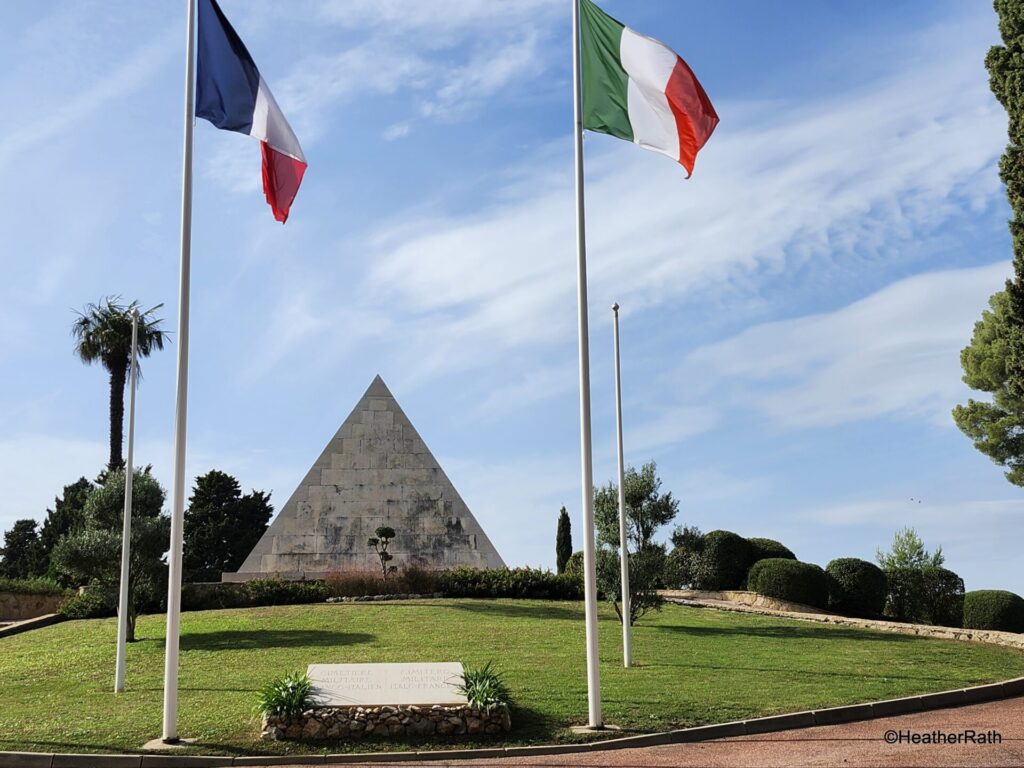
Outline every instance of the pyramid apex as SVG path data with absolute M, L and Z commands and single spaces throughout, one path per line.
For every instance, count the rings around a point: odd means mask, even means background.
M 366 391 L 364 396 L 381 397 L 387 397 L 394 398 L 391 392 L 380 375 L 378 373 L 374 378 Z

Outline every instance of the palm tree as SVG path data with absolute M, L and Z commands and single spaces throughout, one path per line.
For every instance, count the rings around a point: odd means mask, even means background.
M 132 313 L 140 308 L 137 300 L 126 306 L 119 304 L 120 296 L 106 297 L 97 304 L 87 304 L 72 325 L 72 334 L 76 341 L 75 352 L 84 363 L 100 362 L 109 373 L 110 383 L 109 417 L 110 421 L 110 444 L 109 469 L 115 469 L 123 466 L 122 448 L 124 408 L 124 391 L 130 363 L 132 327 Z M 144 312 L 140 311 L 137 341 L 139 358 L 149 356 L 153 350 L 162 350 L 166 335 L 159 327 L 161 320 L 152 314 L 163 305 L 159 304 Z

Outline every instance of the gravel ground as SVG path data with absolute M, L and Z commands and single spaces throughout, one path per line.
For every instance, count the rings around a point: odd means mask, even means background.
M 1024 766 L 1024 698 L 1008 700 L 841 725 L 819 727 L 699 743 L 563 755 L 474 760 L 366 764 L 377 768 L 386 765 L 474 768 L 516 766 L 636 767 L 707 768 L 797 768 L 803 766 L 839 766 L 846 768 L 877 766 L 896 767 Z M 974 731 L 978 739 L 998 733 L 1001 743 L 922 744 L 936 732 L 956 735 Z M 886 744 L 887 732 L 894 732 L 898 738 L 917 738 L 919 743 Z

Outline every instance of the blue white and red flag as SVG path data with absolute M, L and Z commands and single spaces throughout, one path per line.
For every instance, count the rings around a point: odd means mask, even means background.
M 300 144 L 284 116 L 245 46 L 224 15 L 216 0 L 198 0 L 197 69 L 195 114 L 219 128 L 248 135 L 261 141 L 263 185 L 266 197 L 278 221 L 285 222 L 307 166 Z

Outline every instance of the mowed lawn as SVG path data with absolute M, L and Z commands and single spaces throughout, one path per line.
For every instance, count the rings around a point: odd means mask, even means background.
M 258 687 L 275 676 L 313 663 L 455 661 L 477 666 L 491 660 L 502 670 L 515 697 L 512 734 L 488 744 L 523 744 L 572 740 L 568 727 L 586 720 L 586 686 L 582 606 L 575 603 L 497 600 L 436 600 L 399 603 L 316 605 L 183 613 L 179 734 L 198 739 L 195 752 L 230 754 L 394 749 L 400 746 L 369 742 L 357 746 L 261 742 L 253 709 Z M 645 618 L 634 629 L 635 668 L 621 668 L 620 629 L 611 610 L 602 605 L 600 628 L 602 689 L 606 721 L 622 726 L 626 732 L 643 732 L 956 688 L 1024 675 L 1024 654 L 1007 649 L 671 605 Z M 115 642 L 115 620 L 74 621 L 0 640 L 0 750 L 65 751 L 135 751 L 161 731 L 164 616 L 140 617 L 137 642 L 128 647 L 126 694 L 112 694 Z

